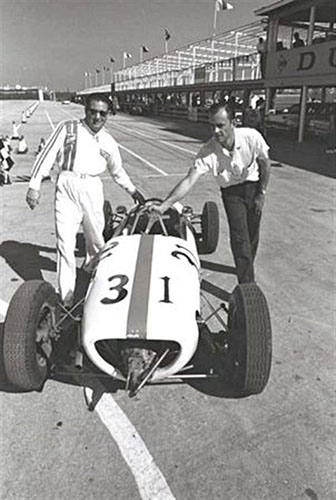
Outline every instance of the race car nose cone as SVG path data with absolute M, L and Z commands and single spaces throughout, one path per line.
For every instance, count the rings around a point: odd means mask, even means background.
M 134 397 L 144 384 L 143 383 L 151 372 L 152 367 L 156 357 L 156 352 L 145 348 L 128 348 L 123 351 L 122 355 L 127 373 L 126 384 L 126 388 L 129 392 L 129 397 Z

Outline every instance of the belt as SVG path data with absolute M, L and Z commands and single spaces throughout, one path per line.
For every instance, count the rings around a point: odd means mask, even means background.
M 77 172 L 65 170 L 64 170 L 60 172 L 60 175 L 63 174 L 75 176 L 80 178 L 83 179 L 97 177 L 99 177 L 99 174 L 94 175 L 90 174 Z

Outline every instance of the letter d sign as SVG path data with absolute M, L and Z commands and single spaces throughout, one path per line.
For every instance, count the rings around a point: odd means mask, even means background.
M 303 70 L 308 70 L 312 68 L 315 63 L 316 58 L 316 54 L 314 52 L 308 51 L 310 52 L 304 52 L 300 54 L 300 56 L 299 65 L 297 69 L 298 71 Z

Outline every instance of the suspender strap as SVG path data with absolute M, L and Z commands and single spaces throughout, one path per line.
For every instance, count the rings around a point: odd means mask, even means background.
M 64 145 L 64 149 L 63 170 L 72 171 L 74 167 L 74 163 L 77 147 L 77 143 L 78 121 L 69 121 L 65 123 L 66 129 L 66 137 Z

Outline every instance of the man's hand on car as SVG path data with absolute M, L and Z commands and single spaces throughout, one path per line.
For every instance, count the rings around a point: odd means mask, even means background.
M 26 201 L 29 206 L 32 210 L 39 204 L 40 195 L 40 191 L 32 188 L 29 188 L 26 195 Z
M 132 197 L 135 203 L 139 203 L 140 205 L 144 205 L 145 203 L 145 199 L 143 195 L 137 190 L 132 194 Z
M 162 202 L 154 201 L 148 206 L 150 212 L 154 212 L 162 215 L 170 208 L 170 204 L 165 201 Z

